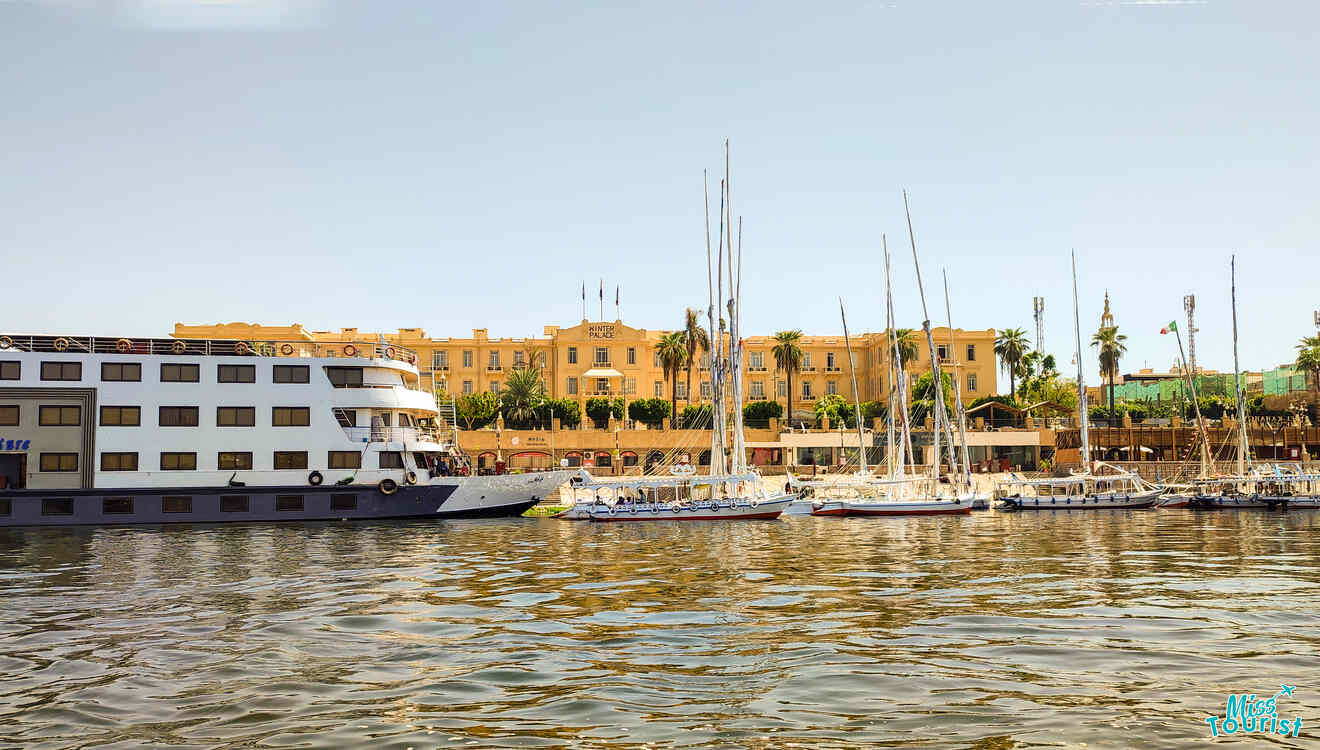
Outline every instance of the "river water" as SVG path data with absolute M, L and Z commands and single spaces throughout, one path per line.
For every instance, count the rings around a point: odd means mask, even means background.
M 1320 734 L 1320 514 L 1167 510 L 840 520 L 788 517 L 775 522 L 598 524 L 540 519 L 347 525 L 0 530 L 0 747 L 115 747 L 480 748 L 493 747 L 687 748 L 692 747 L 1199 747 L 1210 743 L 1207 716 L 1224 713 L 1227 693 L 1274 694 L 1283 682 L 1298 689 L 1278 702 L 1278 717 L 1304 719 L 1299 738 L 1233 738 L 1239 746 L 1316 747 Z

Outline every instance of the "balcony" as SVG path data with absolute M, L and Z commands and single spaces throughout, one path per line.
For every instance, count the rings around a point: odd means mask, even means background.
M 489 365 L 485 368 L 487 373 L 499 373 L 503 371 L 503 368 L 499 365 Z
M 611 362 L 608 358 L 603 360 L 597 358 L 593 363 L 593 367 L 612 367 Z
M 799 371 L 802 372 L 816 372 L 817 368 L 813 366 L 802 366 Z
M 750 372 L 767 372 L 767 368 L 763 366 L 750 366 L 746 369 Z
M 830 373 L 834 373 L 841 372 L 841 368 L 834 366 L 828 366 L 825 368 L 825 372 Z

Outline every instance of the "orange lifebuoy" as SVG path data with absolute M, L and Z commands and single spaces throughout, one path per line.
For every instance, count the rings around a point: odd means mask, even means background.
M 131 350 L 133 345 L 130 339 L 122 338 L 116 341 L 115 347 L 118 352 L 125 353 Z
M 417 359 L 417 355 L 414 353 L 409 355 L 409 363 L 412 364 L 416 364 Z
M 286 356 L 292 355 L 294 351 L 294 347 L 290 343 L 286 343 L 280 346 L 280 352 Z
M 2 336 L 0 339 L 0 349 L 10 349 L 13 345 L 13 339 L 7 336 Z
M 343 346 L 343 352 L 344 356 L 348 357 L 352 357 L 356 356 L 357 352 L 356 347 L 351 344 Z
M 182 341 L 175 341 L 171 346 L 172 351 L 176 354 L 183 354 L 186 348 L 186 344 Z
M 58 351 L 66 351 L 70 343 L 68 339 L 63 337 L 60 337 L 55 340 L 53 344 L 54 349 Z
M 247 355 L 250 351 L 250 347 L 244 342 L 237 342 L 234 346 L 234 350 L 236 354 L 243 355 Z
M 390 359 L 394 359 L 396 355 L 396 351 L 394 347 L 386 347 L 386 357 Z

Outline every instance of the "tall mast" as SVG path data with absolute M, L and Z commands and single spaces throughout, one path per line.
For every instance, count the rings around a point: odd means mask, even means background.
M 906 373 L 902 362 L 896 328 L 896 317 L 894 313 L 890 267 L 890 257 L 887 250 L 887 237 L 882 232 L 882 246 L 885 252 L 887 315 L 891 323 L 889 334 L 893 350 L 891 366 L 896 374 L 891 381 L 897 393 L 895 400 L 898 414 L 901 419 L 901 433 L 896 464 L 896 478 L 904 473 L 907 457 L 914 455 L 911 444 L 910 416 L 908 410 Z M 895 418 L 891 410 L 891 422 Z
M 1074 249 L 1071 256 L 1072 260 L 1072 278 L 1073 286 L 1076 356 L 1078 371 L 1078 399 L 1079 417 L 1081 429 L 1081 439 L 1082 459 L 1085 473 L 1091 473 L 1091 465 L 1088 426 L 1087 401 L 1084 379 L 1084 373 L 1081 346 L 1076 273 L 1076 257 Z
M 894 453 L 895 441 L 895 419 L 897 411 L 894 369 L 894 358 L 889 356 L 889 385 L 888 408 L 886 416 L 886 450 L 887 476 L 891 478 L 895 477 L 895 457 Z M 885 258 L 886 284 L 886 335 L 890 336 L 893 328 L 893 322 L 891 313 L 892 303 L 890 299 L 889 278 L 889 261 L 886 247 Z
M 854 364 L 842 298 L 839 298 L 841 317 L 845 340 L 845 345 L 850 365 L 850 370 L 859 443 L 859 472 L 865 475 L 868 471 L 866 456 L 866 448 L 863 437 L 864 433 L 856 374 L 856 369 Z
M 1235 389 L 1236 409 L 1239 437 L 1239 443 L 1237 463 L 1237 475 L 1246 476 L 1246 465 L 1248 450 L 1248 437 L 1245 422 L 1245 412 L 1243 392 L 1238 355 L 1238 339 L 1235 274 L 1235 255 L 1231 259 L 1231 290 L 1232 308 L 1233 342 L 1235 373 Z
M 1197 427 L 1200 446 L 1200 477 L 1206 477 L 1209 473 L 1208 463 L 1210 454 L 1209 443 L 1204 421 L 1199 410 L 1199 401 L 1186 356 L 1184 352 L 1180 333 L 1175 325 L 1173 329 L 1178 343 L 1180 355 L 1183 363 L 1183 372 L 1191 397 Z
M 926 335 L 931 363 L 935 401 L 935 417 L 933 421 L 933 477 L 937 483 L 940 472 L 940 430 L 941 422 L 947 419 L 944 411 L 945 407 L 942 392 L 942 374 L 928 314 L 919 264 L 908 204 L 907 192 L 904 190 L 903 194 L 907 221 L 923 312 L 923 329 Z M 938 491 L 937 485 L 934 491 Z
M 722 309 L 720 310 L 718 331 L 712 341 L 712 353 L 709 371 L 712 389 L 712 408 L 711 415 L 712 443 L 709 474 L 715 475 L 717 465 L 721 467 L 720 473 L 724 473 L 724 428 L 722 402 L 722 382 L 720 375 L 723 353 L 725 322 Z M 723 255 L 725 230 L 726 186 L 722 179 L 721 184 L 721 199 L 716 258 L 716 282 L 714 304 L 721 305 L 723 298 Z
M 953 376 L 956 411 L 959 422 L 959 438 L 961 446 L 962 458 L 961 464 L 964 481 L 970 490 L 971 483 L 970 458 L 968 452 L 966 433 L 966 416 L 961 394 L 960 380 L 955 368 Z M 946 302 L 946 313 L 949 329 L 950 355 L 957 362 L 954 328 L 952 323 L 947 278 L 947 270 L 943 270 L 944 289 Z
M 742 407 L 742 382 L 741 299 L 742 237 L 742 217 L 738 218 L 738 228 L 737 262 L 730 280 L 731 302 L 731 352 L 733 415 L 734 427 L 733 442 L 732 471 L 737 474 L 745 472 L 745 442 Z

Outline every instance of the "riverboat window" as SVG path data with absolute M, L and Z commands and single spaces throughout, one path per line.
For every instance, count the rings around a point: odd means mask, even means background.
M 308 455 L 306 451 L 276 451 L 274 454 L 274 462 L 273 464 L 275 469 L 308 469 Z
M 239 365 L 219 364 L 217 374 L 217 382 L 224 383 L 255 383 L 255 365 Z
M 101 471 L 138 471 L 138 454 L 135 452 L 103 452 L 101 455 Z
M 19 424 L 20 410 L 19 406 L 15 405 L 0 406 L 0 426 L 16 426 Z
M 638 465 L 638 458 L 635 452 L 625 452 L 621 455 L 623 466 L 628 467 L 632 467 Z
M 228 513 L 244 513 L 249 511 L 249 496 L 221 496 L 220 501 L 220 511 Z
M 977 391 L 978 387 L 977 375 L 973 373 L 969 373 L 967 377 L 968 391 L 973 392 Z
M 277 427 L 292 426 L 310 426 L 310 407 L 272 407 L 272 424 Z
M 356 410 L 337 408 L 333 408 L 333 414 L 339 426 L 345 428 L 352 428 L 356 426 Z
M 102 426 L 140 426 L 140 406 L 102 406 L 100 410 L 100 422 Z
M 390 427 L 392 424 L 392 414 L 389 412 L 382 412 L 374 416 L 375 418 L 380 420 L 381 427 Z
M 128 363 L 103 363 L 101 367 L 101 380 L 109 382 L 141 382 L 141 363 L 132 362 Z
M 0 363 L 0 380 L 16 380 L 20 379 L 21 373 L 21 361 L 4 361 Z
M 162 452 L 160 455 L 160 469 L 168 471 L 175 470 L 196 470 L 196 452 Z
M 73 498 L 45 498 L 42 504 L 42 516 L 69 516 L 73 515 Z
M 279 384 L 304 384 L 309 383 L 309 366 L 305 365 L 275 365 L 273 368 L 273 382 Z
M 103 507 L 102 512 L 106 515 L 131 514 L 134 512 L 133 497 L 110 497 L 103 499 Z
M 627 347 L 627 364 L 632 365 L 636 365 L 636 351 L 635 347 Z
M 163 363 L 161 367 L 160 382 L 200 382 L 200 365 L 185 363 Z
M 160 406 L 159 411 L 158 426 L 173 426 L 196 427 L 199 423 L 199 408 L 195 406 Z
M 379 453 L 379 468 L 384 469 L 400 469 L 404 468 L 402 453 L 395 451 L 383 451 Z
M 578 391 L 578 382 L 576 377 L 568 377 L 566 381 L 566 395 L 576 395 Z
M 363 368 L 341 367 L 327 367 L 326 370 L 327 375 L 332 385 L 337 388 L 362 387 L 363 383 Z
M 223 407 L 217 407 L 216 427 L 248 427 L 255 426 L 255 407 Z
M 78 470 L 78 453 L 40 453 L 40 471 L 45 472 L 74 472 Z
M 331 510 L 355 510 L 357 507 L 357 496 L 354 494 L 333 494 L 331 497 Z
M 974 344 L 968 344 L 966 347 L 966 360 L 970 362 L 976 360 L 976 348 Z
M 577 347 L 569 347 L 567 351 L 567 360 L 568 364 L 577 364 Z
M 192 498 L 188 496 L 164 496 L 162 499 L 162 513 L 192 513 Z
M 471 368 L 473 365 L 473 354 L 472 350 L 464 350 L 462 353 L 462 366 L 465 368 Z
M 423 468 L 427 466 L 426 454 L 422 452 L 413 452 L 414 463 L 417 467 L 421 467 Z
M 219 452 L 217 460 L 217 468 L 221 470 L 251 470 L 253 466 L 252 452 Z
M 6 498 L 0 500 L 0 516 L 10 516 L 12 513 L 12 504 L 10 499 Z
M 304 499 L 302 495 L 280 495 L 276 497 L 276 512 L 300 512 L 304 510 Z
M 361 466 L 361 454 L 357 451 L 329 451 L 327 464 L 329 469 L 359 469 Z
M 77 406 L 51 406 L 41 405 L 39 409 L 39 426 L 78 426 L 80 422 L 80 414 L 81 408 Z
M 41 381 L 76 381 L 81 380 L 81 362 L 41 362 Z

